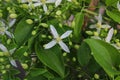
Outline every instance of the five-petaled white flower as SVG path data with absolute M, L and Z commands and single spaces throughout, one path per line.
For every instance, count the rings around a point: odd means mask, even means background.
M 9 50 L 4 46 L 4 45 L 0 43 L 0 50 L 4 51 L 2 52 L 9 55 L 12 55 L 14 53 L 15 49 L 16 48 Z M 10 63 L 13 65 L 11 66 L 17 67 L 17 65 L 15 61 L 12 57 L 9 57 Z
M 7 26 L 3 21 L 2 19 L 0 22 L 0 35 L 4 35 L 5 34 L 11 38 L 13 37 L 13 34 L 8 31 L 8 28 L 11 28 L 14 24 L 16 20 L 17 19 L 14 19 L 10 20 L 10 21 Z
M 48 49 L 54 46 L 55 46 L 56 43 L 58 43 L 63 50 L 69 53 L 70 51 L 66 44 L 61 40 L 69 36 L 72 32 L 71 30 L 67 31 L 63 34 L 60 36 L 59 35 L 53 25 L 50 25 L 50 29 L 52 34 L 54 38 L 54 39 L 43 47 L 46 49 Z
M 118 0 L 117 4 L 117 8 L 120 12 L 120 4 Z

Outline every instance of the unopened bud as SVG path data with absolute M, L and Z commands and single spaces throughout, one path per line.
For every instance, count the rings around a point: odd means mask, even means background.
M 62 12 L 59 10 L 56 12 L 56 15 L 61 15 Z
M 115 29 L 114 31 L 114 35 L 116 35 L 117 34 L 117 30 Z
M 94 74 L 94 78 L 97 79 L 99 79 L 99 75 L 98 74 Z
M 99 36 L 98 32 L 93 32 L 94 36 Z
M 33 23 L 33 20 L 32 19 L 28 19 L 27 18 L 26 23 L 31 24 Z
M 75 63 L 76 59 L 74 56 L 72 59 Z
M 17 14 L 13 13 L 11 15 L 10 13 L 10 18 L 17 18 Z
M 22 64 L 22 66 L 24 69 L 28 69 L 28 65 L 26 64 Z
M 48 25 L 45 23 L 41 23 L 40 25 L 46 28 L 48 28 Z
M 64 51 L 63 56 L 67 56 L 67 53 L 65 52 Z
M 32 32 L 32 35 L 35 35 L 36 33 L 36 31 L 34 29 Z
M 80 46 L 76 44 L 77 45 L 74 45 L 75 50 L 76 49 L 79 49 Z
M 91 35 L 93 35 L 93 32 L 91 31 L 86 31 L 86 34 Z

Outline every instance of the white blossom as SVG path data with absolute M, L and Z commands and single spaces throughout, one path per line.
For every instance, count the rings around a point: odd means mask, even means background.
M 10 20 L 10 21 L 7 26 L 1 19 L 0 26 L 0 35 L 5 35 L 5 34 L 11 38 L 13 37 L 13 34 L 8 31 L 9 28 L 13 26 L 16 20 L 17 19 L 14 19 Z
M 3 52 L 8 54 L 11 55 L 14 53 L 15 49 L 16 48 L 9 50 L 8 50 L 4 45 L 0 43 L 0 50 L 3 51 Z M 17 65 L 15 61 L 12 57 L 9 57 L 9 60 L 12 66 L 17 67 Z
M 52 34 L 54 38 L 54 39 L 43 47 L 46 49 L 48 49 L 53 47 L 53 45 L 54 47 L 57 42 L 63 50 L 69 53 L 70 51 L 68 47 L 62 40 L 63 39 L 69 36 L 72 32 L 71 30 L 66 31 L 65 33 L 60 36 L 59 35 L 53 25 L 50 25 L 50 29 Z

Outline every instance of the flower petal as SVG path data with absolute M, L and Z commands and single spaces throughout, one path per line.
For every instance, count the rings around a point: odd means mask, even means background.
M 98 27 L 94 24 L 95 25 L 90 25 L 89 28 L 94 29 L 92 28 L 96 28 Z
M 9 59 L 12 66 L 17 67 L 17 65 L 14 59 L 11 58 Z
M 114 30 L 115 29 L 111 28 L 108 33 L 106 38 L 105 41 L 109 43 L 112 38 L 114 31 Z
M 59 45 L 60 45 L 62 49 L 68 53 L 70 53 L 70 51 L 68 47 L 63 41 L 59 41 Z
M 54 40 L 53 40 L 47 44 L 45 44 L 44 48 L 47 49 L 51 48 L 52 47 L 56 45 L 54 44 L 58 43 Z
M 53 25 L 50 25 L 50 29 L 52 34 L 54 38 L 58 38 L 59 36 L 56 30 Z
M 101 24 L 102 24 L 102 15 L 100 13 L 98 16 L 98 23 Z
M 63 0 L 56 0 L 55 5 L 56 7 L 59 6 L 62 1 Z
M 36 3 L 32 4 L 35 6 L 33 7 L 41 6 L 43 4 L 39 2 L 40 3 Z
M 11 39 L 13 36 L 13 34 L 8 31 L 5 31 L 6 35 L 10 37 Z
M 55 0 L 47 0 L 46 3 L 55 3 L 57 1 Z
M 46 4 L 43 4 L 43 8 L 44 12 L 47 12 L 47 8 Z
M 72 32 L 70 29 L 69 31 L 67 31 L 63 34 L 62 34 L 60 38 L 63 39 L 69 36 Z
M 12 19 L 11 21 L 10 19 L 9 26 L 10 27 L 11 27 L 15 24 L 16 20 L 17 19 Z
M 12 55 L 16 49 L 17 48 L 12 48 L 14 49 L 9 50 L 10 54 Z
M 102 28 L 111 28 L 111 26 L 107 24 L 103 25 L 102 24 Z
M 0 44 L 0 49 L 4 52 L 8 52 L 7 48 L 2 44 Z

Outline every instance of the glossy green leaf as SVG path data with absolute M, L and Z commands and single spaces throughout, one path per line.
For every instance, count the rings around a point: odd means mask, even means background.
M 15 35 L 15 39 L 18 45 L 20 45 L 24 43 L 26 40 L 27 42 L 27 39 L 31 36 L 31 32 L 33 28 L 33 24 L 30 24 L 26 23 L 26 19 L 25 18 L 23 19 L 17 24 L 14 35 Z
M 47 50 L 40 48 L 40 46 L 37 46 L 40 44 L 36 44 L 35 49 L 38 57 L 42 63 L 50 68 L 57 73 L 62 77 L 64 77 L 65 69 L 62 56 L 60 48 L 59 48 L 56 46 L 52 48 Z
M 78 60 L 78 62 L 82 65 L 80 66 L 84 66 L 87 65 L 91 57 L 91 53 L 90 55 L 91 52 L 89 47 L 88 44 L 87 44 L 84 42 L 83 42 L 78 50 L 77 56 Z
M 92 54 L 96 61 L 106 72 L 109 76 L 114 77 L 112 76 L 120 74 L 120 71 L 117 71 L 115 67 L 115 64 L 118 63 L 119 60 L 120 62 L 119 58 L 120 60 L 120 53 L 118 53 L 118 52 L 114 47 L 107 43 L 103 41 L 94 39 L 86 39 L 85 42 L 89 45 L 92 52 Z M 118 62 L 117 60 L 118 58 Z
M 84 15 L 81 11 L 81 13 L 77 13 L 75 16 L 75 18 L 72 24 L 72 26 L 74 29 L 74 34 L 77 39 L 79 39 L 81 31 L 82 26 L 84 21 Z
M 107 15 L 115 21 L 119 23 L 120 23 L 120 12 L 118 11 L 112 11 L 106 10 Z

